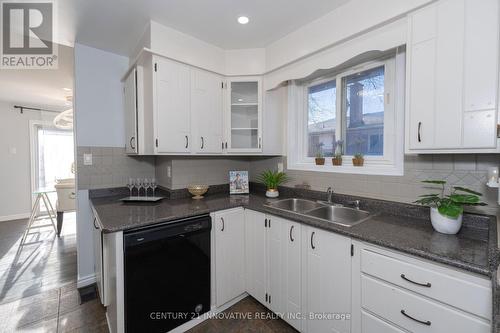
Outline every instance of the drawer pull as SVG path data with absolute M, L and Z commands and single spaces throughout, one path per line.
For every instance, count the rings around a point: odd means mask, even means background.
M 413 281 L 409 279 L 404 275 L 406 274 L 400 274 L 401 278 L 408 282 L 410 282 L 410 283 L 424 287 L 429 287 L 429 288 L 431 287 L 431 283 L 421 283 Z
M 423 321 L 415 318 L 409 315 L 404 311 L 406 310 L 401 310 L 401 314 L 410 319 L 424 325 L 431 326 L 431 322 L 429 321 Z

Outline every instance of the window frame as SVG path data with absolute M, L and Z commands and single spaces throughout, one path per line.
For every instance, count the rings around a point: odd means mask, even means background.
M 289 133 L 288 158 L 288 169 L 313 171 L 362 174 L 403 175 L 404 146 L 402 142 L 404 136 L 405 54 L 401 53 L 395 56 L 382 60 L 369 61 L 334 74 L 315 79 L 301 84 L 293 83 L 289 88 L 289 115 L 288 129 Z M 336 137 L 344 139 L 344 134 L 346 129 L 345 118 L 346 99 L 345 94 L 345 77 L 374 68 L 384 66 L 384 129 L 383 133 L 384 141 L 384 155 L 380 156 L 364 155 L 365 162 L 363 167 L 356 167 L 352 165 L 352 156 L 343 155 L 343 166 L 333 166 L 331 161 L 326 161 L 324 166 L 315 165 L 315 157 L 308 157 L 308 89 L 313 86 L 334 80 L 336 80 Z

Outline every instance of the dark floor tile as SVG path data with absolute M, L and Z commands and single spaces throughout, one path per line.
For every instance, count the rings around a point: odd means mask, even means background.
M 58 327 L 58 332 L 70 332 L 78 329 L 82 329 L 82 330 L 95 325 L 98 323 L 105 322 L 105 309 L 97 300 L 89 302 L 85 303 L 80 306 L 75 310 L 64 314 L 60 314 L 59 318 Z
M 7 332 L 18 332 L 35 333 L 33 332 L 40 333 L 53 333 L 57 332 L 57 317 L 53 317 L 51 318 L 45 319 L 45 320 L 32 323 L 25 326 L 17 327 L 13 330 Z
M 15 302 L 10 316 L 9 318 L 10 326 L 15 327 L 20 327 L 52 317 L 57 316 L 58 312 L 59 300 L 58 296 L 54 297 L 48 298 L 40 298 L 34 297 L 35 301 L 27 303 L 25 299 Z
M 76 289 L 74 290 L 69 292 L 63 293 L 61 293 L 59 306 L 59 312 L 61 315 L 66 313 L 71 312 L 79 308 L 81 304 L 80 296 L 78 290 Z

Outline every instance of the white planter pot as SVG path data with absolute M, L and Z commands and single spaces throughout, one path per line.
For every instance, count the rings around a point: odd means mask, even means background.
M 266 193 L 266 197 L 273 198 L 275 198 L 279 196 L 279 191 L 277 190 L 267 190 Z
M 446 216 L 440 214 L 437 208 L 430 208 L 430 214 L 431 222 L 434 229 L 439 232 L 445 234 L 454 234 L 458 233 L 462 225 L 462 215 L 461 213 L 457 219 L 453 219 Z

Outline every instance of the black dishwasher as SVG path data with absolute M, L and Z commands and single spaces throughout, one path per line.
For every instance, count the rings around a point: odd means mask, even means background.
M 211 218 L 207 215 L 170 222 L 152 227 L 129 231 L 124 234 L 125 308 L 125 325 L 127 333 L 144 332 L 166 332 L 210 310 L 210 240 Z

